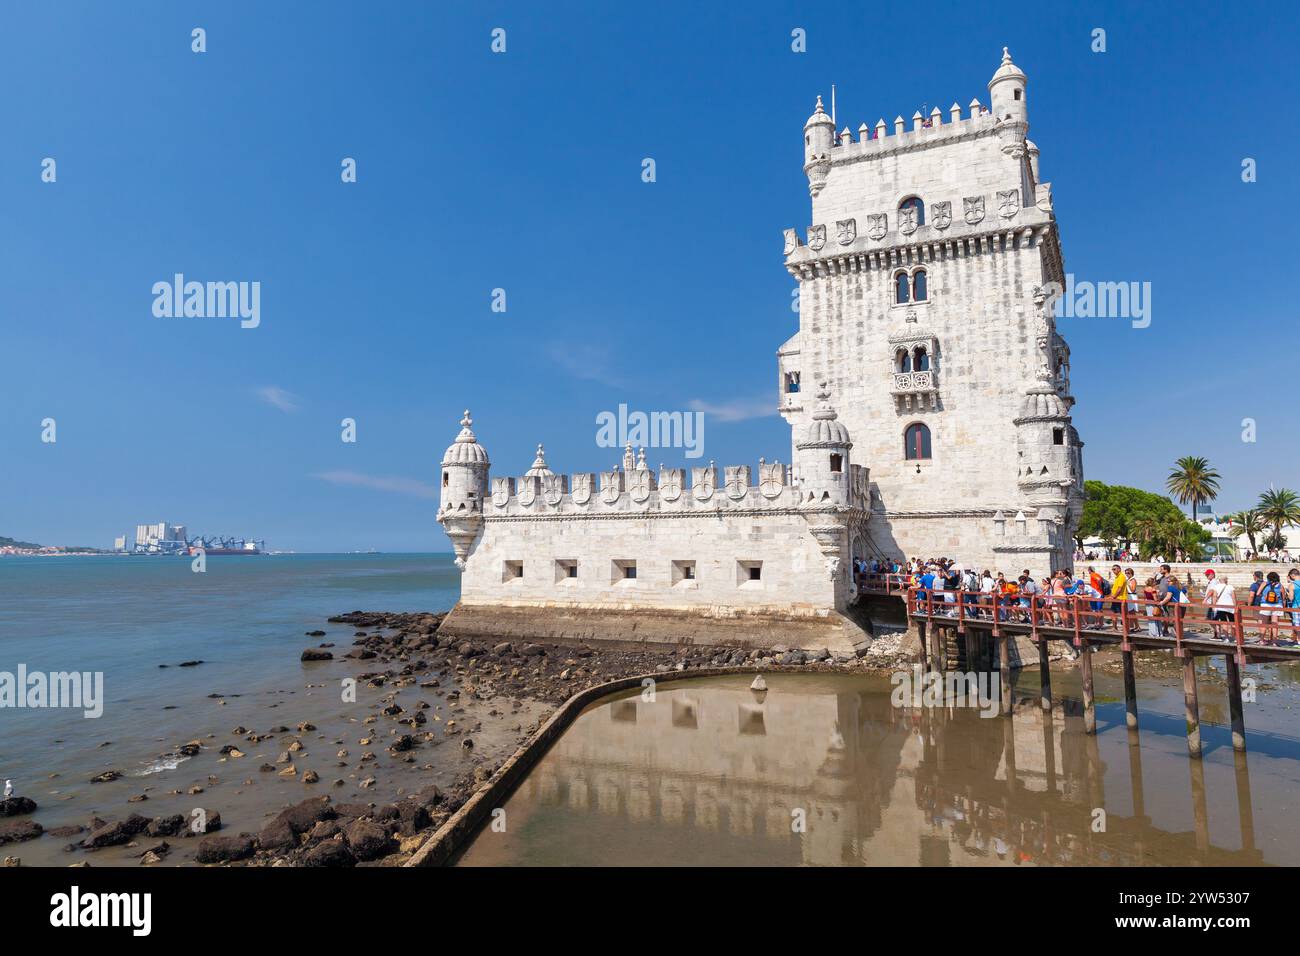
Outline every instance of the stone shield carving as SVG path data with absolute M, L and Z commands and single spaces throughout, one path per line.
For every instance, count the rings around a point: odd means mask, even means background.
M 562 499 L 565 491 L 564 487 L 563 476 L 558 475 L 543 477 L 543 497 L 547 504 L 553 507 L 558 506 Z
M 899 220 L 899 229 L 901 233 L 911 235 L 918 227 L 917 211 L 915 207 L 910 206 L 908 207 L 900 208 L 898 212 Z
M 712 497 L 715 489 L 714 471 L 710 468 L 704 468 L 694 470 L 693 495 L 697 500 L 704 501 Z
M 518 494 L 518 502 L 524 507 L 529 507 L 536 501 L 536 483 L 532 480 L 525 480 Z
M 879 240 L 883 238 L 887 231 L 887 214 L 870 214 L 868 217 L 868 236 L 873 240 Z
M 1020 208 L 1019 191 L 1016 189 L 1005 191 L 999 191 L 997 195 L 999 210 L 999 215 L 1005 218 L 1010 218 L 1015 216 L 1018 212 Z
M 573 481 L 573 485 L 572 498 L 575 504 L 584 505 L 590 501 L 592 494 L 592 488 L 593 476 L 590 474 L 579 474 L 574 476 Z
M 602 475 L 602 485 L 600 493 L 601 499 L 605 504 L 615 504 L 621 495 L 621 489 L 618 480 L 617 473 L 611 477 L 611 480 L 605 480 L 606 476 Z
M 681 471 L 677 469 L 670 469 L 662 471 L 660 479 L 660 495 L 663 500 L 671 502 L 680 498 L 683 488 L 683 476 Z
M 492 480 L 492 500 L 495 507 L 500 508 L 504 508 L 508 503 L 511 491 L 509 484 L 509 479 L 503 478 L 498 478 Z
M 748 489 L 745 473 L 742 469 L 728 469 L 726 477 L 726 490 L 728 497 L 734 500 L 739 500 L 745 497 Z
M 848 245 L 855 241 L 857 237 L 856 220 L 852 218 L 845 220 L 836 221 L 838 242 L 842 245 Z
M 974 225 L 980 222 L 984 217 L 985 213 L 983 196 L 975 197 L 964 197 L 964 208 L 965 220 L 969 225 Z
M 784 255 L 788 256 L 796 249 L 799 244 L 797 230 L 791 228 L 783 230 L 784 238 Z
M 762 465 L 760 469 L 760 491 L 763 496 L 769 499 L 774 499 L 780 495 L 784 487 L 782 471 L 784 466 L 779 463 L 773 463 L 769 465 Z
M 819 251 L 824 247 L 826 240 L 826 227 L 824 224 L 810 227 L 808 233 L 808 245 L 814 252 Z
M 647 470 L 638 470 L 631 473 L 630 478 L 630 492 L 632 500 L 637 503 L 643 503 L 649 499 L 651 488 L 651 473 Z
M 932 223 L 936 229 L 943 230 L 948 228 L 951 223 L 951 201 L 945 201 L 933 204 L 932 209 Z

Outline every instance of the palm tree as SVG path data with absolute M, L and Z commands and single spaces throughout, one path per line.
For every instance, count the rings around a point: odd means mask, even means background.
M 1234 536 L 1243 534 L 1247 536 L 1252 552 L 1258 554 L 1258 549 L 1255 537 L 1265 531 L 1265 524 L 1258 511 L 1252 509 L 1236 512 L 1226 517 L 1235 532 Z
M 1272 527 L 1274 539 L 1281 539 L 1284 525 L 1300 525 L 1300 496 L 1290 489 L 1271 489 L 1261 494 L 1256 509 L 1264 523 Z
M 1219 488 L 1219 474 L 1204 457 L 1185 456 L 1175 461 L 1175 468 L 1167 480 L 1166 489 L 1183 504 L 1191 504 L 1193 521 L 1197 520 L 1197 509 L 1199 504 L 1216 499 Z

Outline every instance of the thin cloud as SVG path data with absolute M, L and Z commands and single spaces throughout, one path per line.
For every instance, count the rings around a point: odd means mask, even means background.
M 621 376 L 610 367 L 610 355 L 607 349 L 587 343 L 572 343 L 552 342 L 546 346 L 546 353 L 553 362 L 566 372 L 576 378 L 592 381 L 611 387 L 623 387 L 624 382 Z
M 313 474 L 313 477 L 337 485 L 360 487 L 378 491 L 434 500 L 438 494 L 437 488 L 431 484 L 412 479 L 399 477 L 370 475 L 346 470 L 337 470 Z
M 296 395 L 278 386 L 272 385 L 256 387 L 253 392 L 262 402 L 287 413 L 296 412 L 300 406 L 300 400 Z
M 689 402 L 688 407 L 693 411 L 702 412 L 722 422 L 736 422 L 770 416 L 777 414 L 774 404 L 770 398 L 739 399 L 722 403 L 711 403 L 697 399 Z

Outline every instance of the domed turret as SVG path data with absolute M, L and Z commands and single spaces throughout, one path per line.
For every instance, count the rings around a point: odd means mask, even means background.
M 453 443 L 447 448 L 442 460 L 442 465 L 481 465 L 487 467 L 490 463 L 486 450 L 477 443 L 476 437 L 470 427 L 473 421 L 467 408 L 461 421 L 462 429 Z
M 1002 61 L 988 84 L 991 98 L 991 111 L 997 123 L 1003 152 L 1022 150 L 1028 127 L 1026 94 L 1027 76 L 1012 61 L 1008 49 L 1004 47 Z
M 481 530 L 483 518 L 483 504 L 488 495 L 490 461 L 485 448 L 479 444 L 471 428 L 472 422 L 469 410 L 465 410 L 461 423 L 462 428 L 455 440 L 447 449 L 442 459 L 441 498 L 437 519 L 443 526 L 452 542 L 456 557 L 456 563 L 463 571 L 468 553 Z
M 818 404 L 806 429 L 803 440 L 796 445 L 799 469 L 802 480 L 801 497 L 806 505 L 824 502 L 847 506 L 850 498 L 850 452 L 852 443 L 848 430 L 839 420 L 836 412 L 829 402 L 829 392 L 827 383 L 822 382 L 817 395 Z
M 547 465 L 543 445 L 539 443 L 537 447 L 537 451 L 535 459 L 530 469 L 525 472 L 525 477 L 535 477 L 540 478 L 553 477 L 554 473 Z
M 804 129 L 805 164 L 804 169 L 809 178 L 811 196 L 816 196 L 824 185 L 829 171 L 830 163 L 830 154 L 835 138 L 835 125 L 833 119 L 825 112 L 820 95 L 818 96 L 815 110 L 806 123 Z

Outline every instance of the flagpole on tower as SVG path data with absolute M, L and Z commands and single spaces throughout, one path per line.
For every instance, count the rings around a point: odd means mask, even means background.
M 832 83 L 832 112 L 831 116 L 833 126 L 836 122 L 836 100 L 835 85 Z

